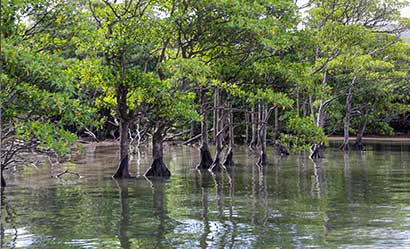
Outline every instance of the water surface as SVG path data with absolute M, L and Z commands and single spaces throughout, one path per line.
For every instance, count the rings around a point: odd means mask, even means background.
M 112 147 L 91 148 L 76 164 L 70 163 L 54 168 L 45 165 L 38 169 L 27 168 L 8 178 L 9 187 L 3 193 L 1 205 L 0 244 L 2 248 L 254 248 L 410 248 L 410 144 L 371 144 L 367 151 L 344 154 L 337 149 L 328 149 L 324 160 L 316 163 L 310 160 L 304 152 L 284 158 L 269 155 L 270 164 L 263 169 L 255 165 L 255 159 L 242 146 L 235 149 L 235 168 L 218 175 L 192 170 L 198 161 L 197 149 L 179 146 L 165 149 L 166 161 L 173 175 L 168 181 L 149 181 L 140 175 L 148 168 L 150 159 L 143 152 L 140 160 L 132 159 L 132 174 L 139 177 L 125 181 L 116 181 L 110 178 L 116 167 L 117 150 Z M 66 169 L 80 173 L 81 179 L 73 175 L 60 179 L 50 177 Z

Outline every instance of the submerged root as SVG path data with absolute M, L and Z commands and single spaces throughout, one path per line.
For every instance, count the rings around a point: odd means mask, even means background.
M 162 158 L 158 158 L 154 160 L 150 168 L 145 172 L 144 176 L 149 177 L 162 177 L 167 178 L 171 176 L 171 173 L 167 167 L 164 163 Z

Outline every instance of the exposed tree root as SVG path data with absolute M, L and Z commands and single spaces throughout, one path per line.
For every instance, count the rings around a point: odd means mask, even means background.
M 114 175 L 113 174 L 113 178 L 118 178 L 116 179 L 125 178 L 131 178 L 131 177 L 129 173 L 128 167 L 129 163 L 128 155 L 122 159 Z
M 208 146 L 204 145 L 203 144 L 200 148 L 200 163 L 195 167 L 200 170 L 204 170 L 208 169 L 212 166 L 213 160 L 210 152 L 208 148 Z
M 157 158 L 156 160 L 155 158 L 150 168 L 145 172 L 144 176 L 148 177 L 162 177 L 167 178 L 171 176 L 171 173 L 163 161 L 163 158 Z

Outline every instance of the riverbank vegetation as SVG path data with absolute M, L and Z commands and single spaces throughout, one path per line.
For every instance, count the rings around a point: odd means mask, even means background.
M 269 160 L 267 144 L 271 143 L 281 156 L 300 150 L 311 149 L 311 158 L 320 158 L 327 143 L 327 135 L 340 134 L 345 137 L 341 150 L 364 149 L 362 139 L 364 134 L 391 135 L 396 132 L 408 132 L 410 127 L 410 88 L 409 79 L 410 46 L 400 34 L 410 26 L 409 19 L 400 16 L 400 9 L 408 5 L 407 1 L 389 0 L 312 0 L 302 5 L 290 0 L 237 1 L 139 0 L 110 1 L 106 0 L 10 0 L 2 2 L 1 81 L 1 173 L 4 186 L 3 172 L 8 166 L 29 164 L 26 153 L 40 153 L 59 158 L 73 152 L 78 138 L 94 141 L 108 139 L 118 139 L 120 152 L 119 165 L 114 178 L 130 178 L 128 167 L 129 153 L 134 153 L 143 142 L 152 146 L 152 165 L 145 175 L 151 177 L 171 175 L 163 160 L 163 143 L 174 140 L 184 141 L 185 145 L 198 144 L 201 161 L 196 167 L 216 172 L 233 164 L 234 145 L 238 143 L 247 144 L 258 158 L 258 164 L 262 166 Z M 349 146 L 348 139 L 352 135 L 357 136 L 355 143 Z M 209 143 L 215 144 L 215 154 L 210 154 Z

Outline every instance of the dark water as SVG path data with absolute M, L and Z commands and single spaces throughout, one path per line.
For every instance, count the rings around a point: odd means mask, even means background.
M 90 151 L 76 164 L 66 164 L 57 168 L 46 166 L 38 169 L 28 168 L 7 179 L 10 185 L 3 193 L 1 207 L 1 248 L 8 248 L 248 248 L 410 248 L 410 146 L 403 144 L 374 144 L 365 152 L 352 152 L 346 155 L 336 149 L 327 150 L 325 160 L 315 164 L 303 153 L 283 158 L 269 156 L 270 165 L 263 169 L 255 166 L 255 160 L 242 148 L 236 148 L 234 169 L 217 176 L 192 170 L 198 159 L 196 150 L 192 148 L 178 147 L 166 150 L 166 162 L 174 174 L 168 181 L 149 181 L 142 177 L 118 183 L 110 178 L 116 166 L 116 149 L 107 147 L 100 147 Z M 132 160 L 132 174 L 141 175 L 148 166 L 149 158 L 143 157 L 140 162 Z M 83 177 L 79 179 L 75 175 L 60 179 L 49 177 L 67 169 L 80 173 Z

